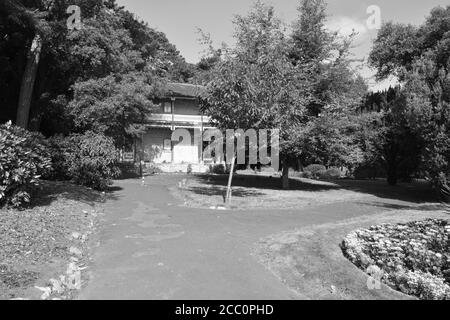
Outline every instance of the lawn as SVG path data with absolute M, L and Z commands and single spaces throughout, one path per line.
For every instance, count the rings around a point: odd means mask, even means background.
M 374 181 L 341 180 L 331 181 L 320 181 L 301 178 L 292 178 L 290 182 L 291 190 L 281 190 L 280 185 L 280 178 L 276 176 L 241 174 L 236 174 L 233 180 L 231 209 L 243 210 L 250 209 L 294 209 L 317 205 L 353 201 L 375 201 L 380 198 L 385 198 L 416 202 L 435 202 L 434 195 L 430 187 L 425 182 L 418 182 L 410 184 L 400 184 L 396 186 L 388 186 L 385 181 L 378 180 Z M 224 206 L 228 175 L 195 175 L 187 178 L 176 188 L 172 188 L 173 194 L 187 206 L 197 208 L 207 208 Z
M 4 208 L 0 210 L 0 299 L 69 299 L 76 295 L 80 281 L 87 279 L 82 271 L 86 266 L 89 257 L 87 249 L 91 234 L 95 229 L 97 218 L 101 213 L 101 204 L 105 195 L 86 188 L 63 182 L 49 182 L 43 181 L 34 199 L 39 199 L 32 203 L 30 207 L 24 210 L 8 209 Z

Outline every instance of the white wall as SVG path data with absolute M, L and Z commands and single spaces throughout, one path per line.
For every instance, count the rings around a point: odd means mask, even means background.
M 187 146 L 175 145 L 174 148 L 174 162 L 175 164 L 186 163 L 199 163 L 199 147 L 197 146 Z
M 145 154 L 145 161 L 157 163 L 164 163 L 162 162 L 170 163 L 172 160 L 171 150 L 164 150 L 164 139 L 171 139 L 171 130 L 167 128 L 152 128 L 144 135 L 143 139 L 143 143 Z
M 173 162 L 172 161 L 172 150 L 164 150 L 164 139 L 171 139 L 172 131 L 168 128 L 150 128 L 143 138 L 143 141 L 145 153 L 145 161 L 156 163 L 172 163 L 178 164 L 185 163 L 197 164 L 200 162 L 199 155 L 200 155 L 199 146 L 193 145 L 193 140 L 194 132 L 190 129 L 192 141 L 190 146 L 174 143 L 173 144 Z

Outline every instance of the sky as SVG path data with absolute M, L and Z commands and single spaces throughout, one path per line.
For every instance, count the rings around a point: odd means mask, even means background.
M 117 0 L 118 3 L 144 21 L 148 22 L 149 26 L 166 34 L 170 42 L 174 44 L 188 62 L 195 63 L 199 61 L 205 48 L 200 44 L 198 29 L 210 34 L 215 45 L 219 47 L 222 42 L 233 45 L 233 18 L 236 14 L 243 15 L 248 12 L 255 0 Z M 359 34 L 355 40 L 352 51 L 356 59 L 366 59 L 370 51 L 372 42 L 377 34 L 377 30 L 367 28 L 367 21 L 371 14 L 366 12 L 369 6 L 374 5 L 380 7 L 381 21 L 392 21 L 417 25 L 422 24 L 432 8 L 439 5 L 444 6 L 449 5 L 449 0 L 328 0 L 328 15 L 327 28 L 346 34 L 355 29 Z M 267 0 L 263 2 L 273 5 L 278 16 L 289 25 L 296 19 L 299 0 Z M 391 84 L 395 84 L 394 79 L 378 83 L 373 78 L 374 71 L 365 66 L 360 72 L 367 79 L 369 86 L 373 91 L 385 88 Z

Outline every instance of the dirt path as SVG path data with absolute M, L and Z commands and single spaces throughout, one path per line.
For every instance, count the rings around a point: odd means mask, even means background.
M 170 194 L 169 189 L 184 177 L 180 176 L 160 176 L 147 178 L 145 187 L 137 180 L 120 181 L 115 185 L 119 190 L 114 193 L 115 198 L 108 201 L 105 211 L 106 213 L 99 237 L 99 246 L 93 249 L 93 259 L 90 272 L 91 280 L 81 293 L 79 299 L 297 299 L 308 298 L 308 294 L 290 290 L 271 272 L 264 267 L 253 254 L 255 245 L 260 239 L 276 233 L 297 228 L 335 222 L 386 211 L 386 207 L 400 205 L 393 200 L 380 208 L 380 204 L 344 202 L 296 210 L 228 211 L 207 210 L 182 207 Z

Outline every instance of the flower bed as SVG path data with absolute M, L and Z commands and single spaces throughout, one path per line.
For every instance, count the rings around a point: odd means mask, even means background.
M 429 219 L 424 221 L 411 222 L 406 224 L 384 224 L 354 231 L 345 238 L 341 245 L 344 255 L 357 266 L 370 274 L 377 273 L 381 281 L 393 288 L 409 295 L 414 295 L 421 299 L 431 299 L 435 300 L 450 299 L 450 224 L 444 220 Z

